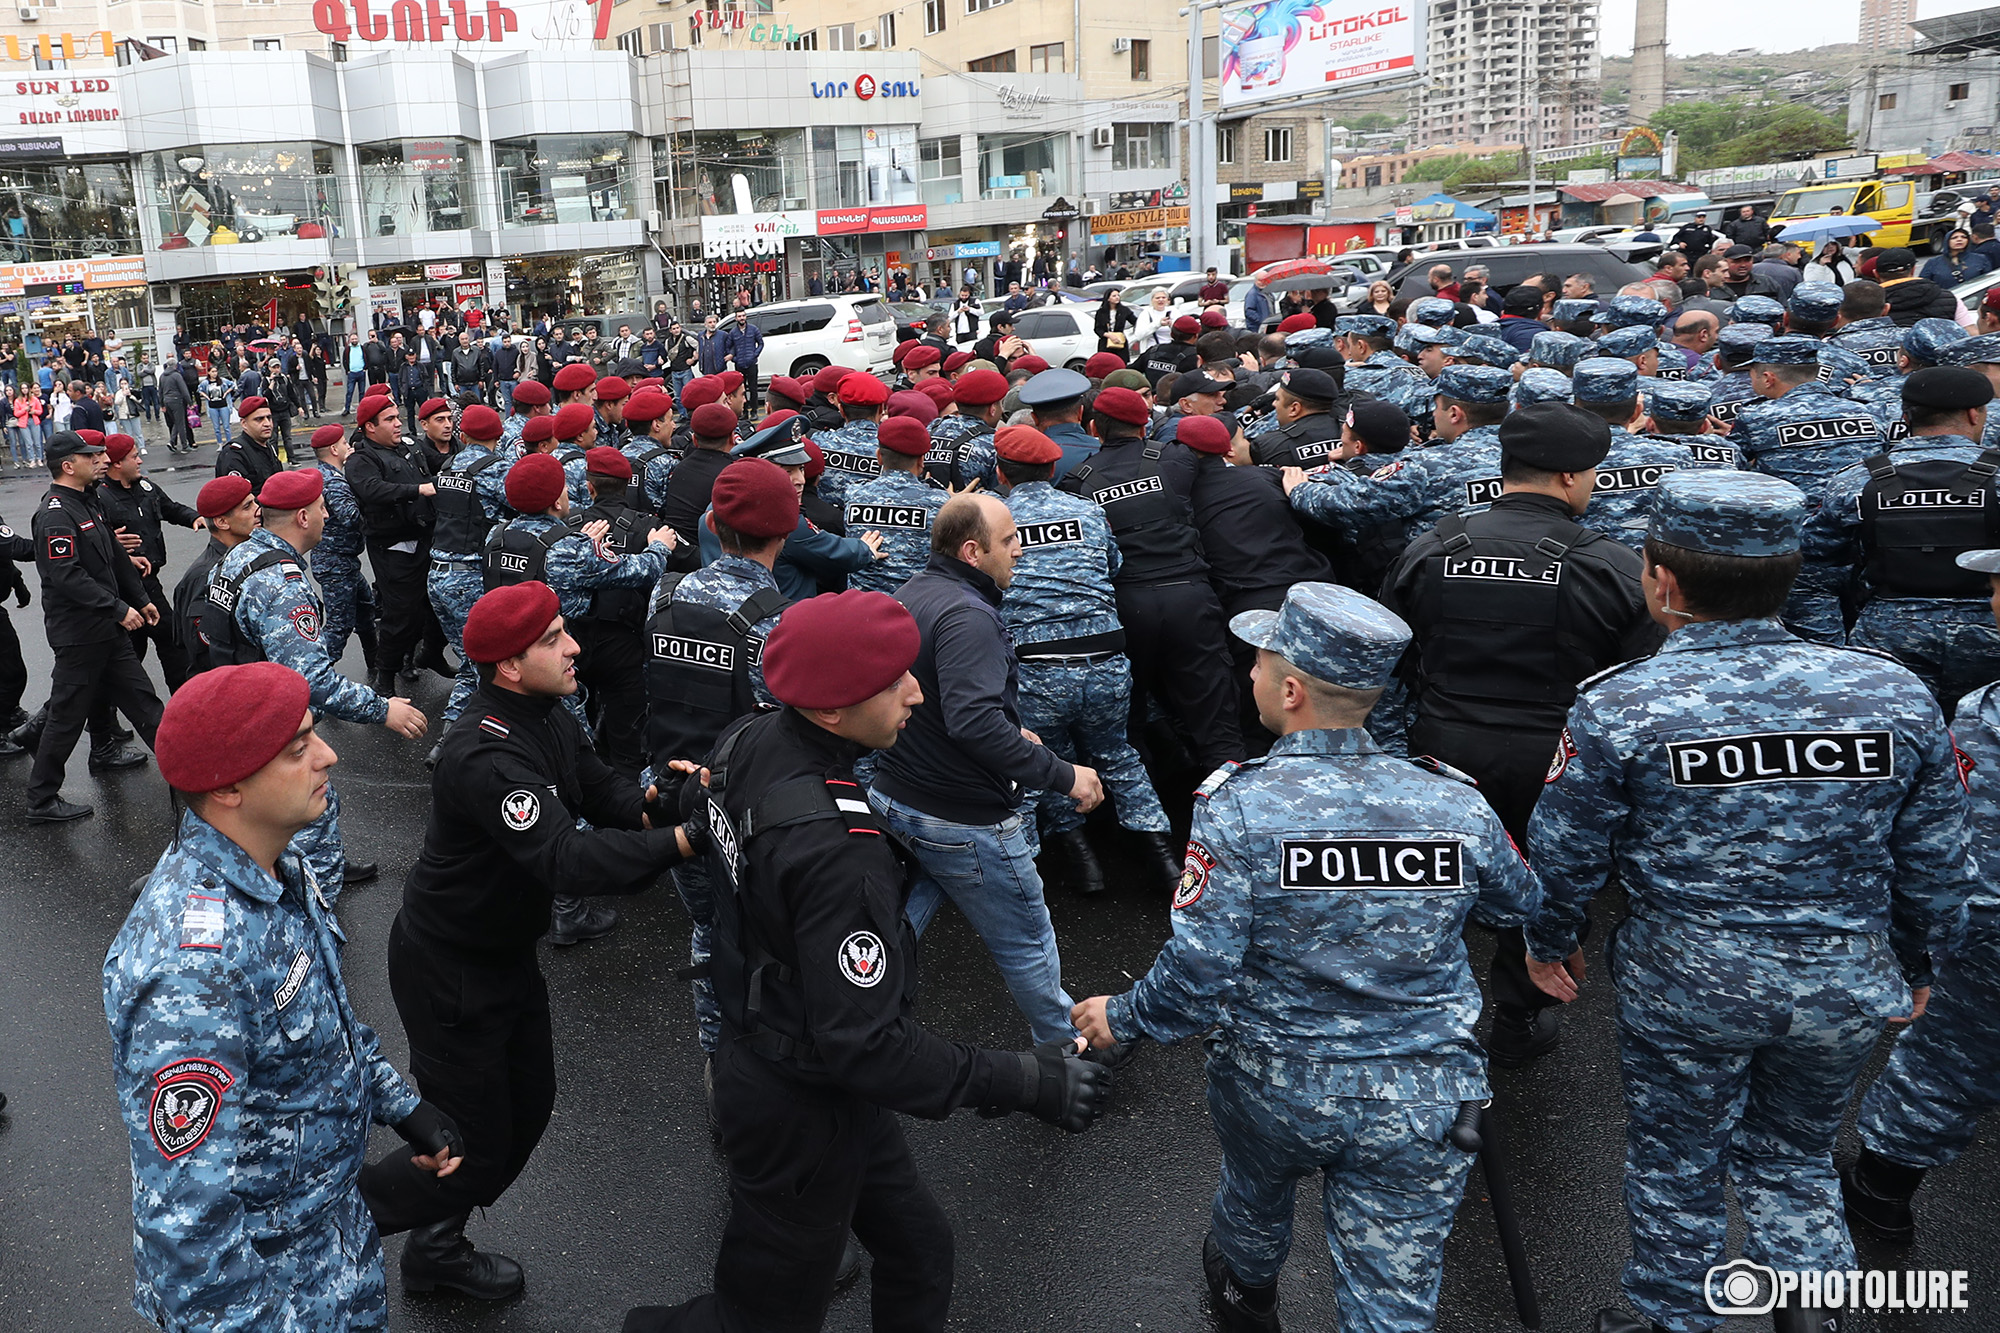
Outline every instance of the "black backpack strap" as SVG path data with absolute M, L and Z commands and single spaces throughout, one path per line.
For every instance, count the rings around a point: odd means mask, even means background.
M 1982 489 L 1993 489 L 1996 472 L 2000 472 L 2000 448 L 1989 448 L 1982 451 L 1978 458 L 1966 468 L 1961 476 L 1950 489 L 1953 496 L 1965 496 Z
M 1143 446 L 1141 452 L 1143 457 L 1151 461 L 1157 461 L 1163 454 L 1163 441 L 1153 440 Z
M 1878 453 L 1863 460 L 1863 465 L 1873 479 L 1879 481 L 1887 480 L 1897 475 L 1895 466 L 1886 453 Z
M 747 637 L 757 622 L 783 610 L 791 603 L 777 588 L 763 587 L 744 600 L 727 618 L 727 622 L 732 630 L 738 634 Z
M 537 539 L 543 547 L 545 553 L 552 551 L 554 545 L 569 536 L 580 535 L 579 530 L 569 527 L 567 523 L 558 521 L 553 527 L 537 535 Z
M 465 471 L 465 475 L 469 478 L 475 477 L 489 468 L 505 461 L 501 455 L 489 449 L 486 457 L 482 458 Z
M 1453 513 L 1440 521 L 1436 528 L 1442 542 L 1444 551 L 1449 554 L 1456 554 L 1471 547 L 1471 540 L 1463 516 Z

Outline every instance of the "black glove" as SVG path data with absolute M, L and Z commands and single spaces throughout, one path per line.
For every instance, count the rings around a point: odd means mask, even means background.
M 393 1126 L 396 1132 L 422 1155 L 456 1157 L 464 1156 L 465 1145 L 457 1126 L 450 1116 L 429 1101 L 421 1101 L 416 1109 L 407 1117 Z
M 679 794 L 679 822 L 688 823 L 696 822 L 697 811 L 702 811 L 705 805 L 706 790 L 698 772 L 685 775 Z
M 691 853 L 691 859 L 698 859 L 706 855 L 711 845 L 711 836 L 707 825 L 699 820 L 689 820 L 679 826 L 688 843 Z
M 1102 1065 L 1081 1059 L 1074 1042 L 1052 1041 L 1017 1055 L 1023 1063 L 1024 1084 L 1021 1108 L 1042 1120 L 1074 1134 L 1089 1128 L 1108 1102 L 1113 1082 L 1112 1071 Z
M 25 608 L 30 605 L 31 599 L 30 591 L 25 581 L 17 580 L 14 590 L 14 596 L 18 607 Z

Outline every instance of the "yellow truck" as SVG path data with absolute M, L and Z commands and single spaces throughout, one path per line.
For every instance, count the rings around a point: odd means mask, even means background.
M 1887 248 L 1912 246 L 1917 192 L 1915 182 L 1905 179 L 1869 179 L 1834 182 L 1791 190 L 1780 196 L 1768 220 L 1773 228 L 1788 222 L 1827 215 L 1837 210 L 1846 214 L 1867 214 L 1883 225 L 1865 239 L 1857 239 L 1855 243 Z M 1913 238 L 1919 243 L 1927 238 L 1920 236 Z

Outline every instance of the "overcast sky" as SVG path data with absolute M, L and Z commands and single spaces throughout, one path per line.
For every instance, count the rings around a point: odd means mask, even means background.
M 1858 30 L 1860 0 L 1837 0 L 1803 9 L 1797 6 L 1744 4 L 1741 0 L 1669 0 L 1668 35 L 1670 53 L 1677 55 L 1723 52 L 1749 47 L 1774 52 L 1855 41 Z M 1603 0 L 1600 15 L 1603 51 L 1608 57 L 1631 54 L 1635 0 Z M 1994 0 L 1917 0 L 1919 18 L 1990 7 Z

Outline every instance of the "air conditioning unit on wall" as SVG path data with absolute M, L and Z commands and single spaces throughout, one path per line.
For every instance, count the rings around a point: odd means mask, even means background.
M 878 42 L 878 35 L 872 32 L 862 32 L 856 35 L 856 44 L 858 49 L 867 49 L 875 47 Z
M 1113 130 L 1108 126 L 1093 127 L 1092 136 L 1092 147 L 1100 149 L 1106 149 L 1112 147 L 1113 141 Z
M 1113 42 L 1113 54 L 1126 54 L 1131 50 L 1132 38 L 1115 38 Z

